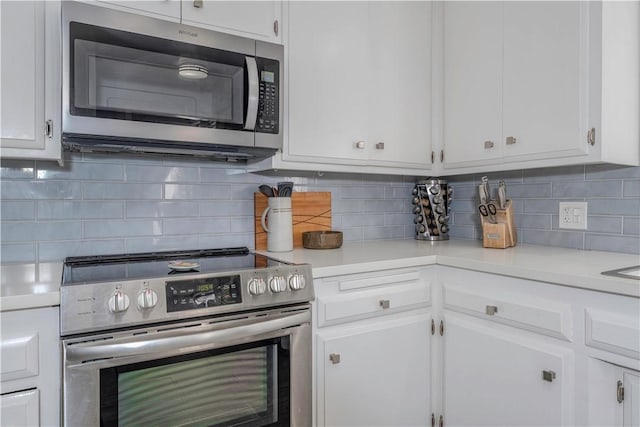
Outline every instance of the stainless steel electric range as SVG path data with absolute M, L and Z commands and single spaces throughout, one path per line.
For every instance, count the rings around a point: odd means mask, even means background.
M 232 248 L 66 258 L 61 293 L 61 326 L 63 361 L 63 425 L 143 425 L 270 426 L 311 425 L 311 325 L 310 302 L 314 296 L 311 269 L 307 264 L 289 264 L 251 252 L 246 248 Z

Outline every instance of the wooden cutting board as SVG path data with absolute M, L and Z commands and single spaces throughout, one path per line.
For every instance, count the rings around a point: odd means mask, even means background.
M 293 241 L 294 248 L 302 246 L 302 233 L 308 231 L 314 231 L 331 230 L 332 225 L 331 196 L 331 192 L 292 192 Z M 256 250 L 267 250 L 267 234 L 263 229 L 261 225 L 261 217 L 263 212 L 267 206 L 267 197 L 261 193 L 257 192 L 254 195 L 254 213 L 255 245 Z

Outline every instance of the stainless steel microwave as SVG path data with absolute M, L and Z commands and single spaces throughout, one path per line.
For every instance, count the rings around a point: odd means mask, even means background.
M 283 46 L 76 2 L 63 2 L 62 12 L 63 36 L 63 145 L 69 150 L 92 151 L 127 151 L 207 156 L 224 160 L 240 160 L 268 157 L 282 146 L 282 94 Z

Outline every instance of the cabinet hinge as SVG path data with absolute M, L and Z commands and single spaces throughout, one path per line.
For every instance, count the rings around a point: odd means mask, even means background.
M 618 403 L 622 403 L 624 400 L 624 387 L 622 381 L 619 380 L 617 383 L 617 401 Z
M 53 121 L 50 119 L 45 122 L 45 134 L 47 138 L 51 139 L 53 136 Z
M 435 322 L 433 318 L 431 321 L 431 331 L 432 335 L 435 335 Z
M 435 154 L 433 150 L 431 153 L 431 163 L 433 164 L 435 161 Z
M 591 128 L 588 132 L 587 137 L 588 144 L 589 144 L 592 146 L 596 145 L 595 144 L 596 130 L 595 128 Z
M 275 20 L 273 25 L 273 29 L 275 36 L 278 36 L 279 30 L 279 21 L 277 20 Z
M 440 336 L 443 336 L 444 332 L 444 323 L 441 319 L 440 324 L 439 330 Z
M 440 160 L 442 164 L 444 161 L 444 150 L 441 150 L 440 155 Z

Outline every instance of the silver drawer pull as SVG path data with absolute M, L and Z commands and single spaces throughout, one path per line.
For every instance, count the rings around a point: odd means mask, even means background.
M 364 149 L 365 147 L 365 141 L 356 141 L 355 144 L 355 148 L 358 149 Z
M 512 136 L 508 136 L 506 139 L 506 143 L 507 145 L 511 145 L 516 144 L 517 140 L 516 138 Z
M 193 7 L 198 8 L 202 8 L 203 6 L 203 0 L 194 0 L 193 3 Z
M 498 311 L 498 310 L 497 306 L 493 306 L 487 305 L 485 309 L 485 313 L 488 315 L 495 315 Z
M 339 364 L 340 362 L 340 354 L 333 353 L 329 355 L 329 360 L 330 360 L 332 364 Z
M 378 142 L 377 144 L 376 142 L 375 148 L 379 150 L 383 150 L 384 148 L 384 142 Z
M 490 149 L 494 147 L 494 143 L 492 141 L 486 140 L 488 141 L 484 141 L 484 148 L 486 149 Z
M 390 307 L 390 300 L 381 300 L 380 299 L 379 304 L 382 309 L 389 309 Z
M 542 377 L 544 381 L 553 382 L 553 381 L 556 377 L 556 373 L 554 371 L 550 370 L 543 370 L 542 373 Z

